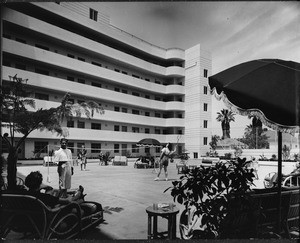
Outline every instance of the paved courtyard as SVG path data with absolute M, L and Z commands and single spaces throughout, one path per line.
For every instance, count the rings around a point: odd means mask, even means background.
M 176 180 L 181 176 L 177 172 L 175 163 L 171 163 L 168 168 L 169 174 L 169 181 L 165 181 L 163 172 L 159 181 L 153 181 L 156 176 L 152 169 L 134 169 L 133 162 L 129 162 L 127 166 L 101 166 L 97 163 L 88 163 L 86 171 L 81 171 L 79 166 L 75 166 L 74 176 L 72 178 L 72 188 L 75 188 L 82 184 L 85 189 L 85 193 L 87 193 L 86 200 L 101 202 L 104 209 L 104 216 L 105 222 L 101 224 L 95 229 L 89 231 L 82 237 L 85 239 L 147 239 L 147 217 L 146 208 L 154 203 L 170 202 L 174 201 L 169 191 L 163 192 L 172 185 L 172 180 Z M 58 187 L 58 176 L 56 170 L 56 166 L 45 167 L 41 165 L 36 165 L 32 166 L 19 166 L 17 172 L 25 176 L 32 171 L 39 170 L 43 175 L 44 179 L 44 183 L 56 188 Z M 263 187 L 262 180 L 267 173 L 272 171 L 276 171 L 276 167 L 264 166 L 260 166 L 259 173 L 259 180 L 254 181 L 257 187 Z M 159 219 L 158 229 L 164 231 L 168 228 L 166 219 Z M 181 211 L 183 208 L 180 204 L 175 204 Z M 177 223 L 177 237 L 180 237 Z M 177 221 L 179 220 L 179 215 L 177 215 Z

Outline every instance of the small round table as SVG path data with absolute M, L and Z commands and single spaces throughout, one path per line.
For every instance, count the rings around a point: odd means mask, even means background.
M 157 209 L 154 209 L 152 205 L 146 208 L 146 211 L 148 215 L 148 239 L 157 239 L 159 234 L 161 235 L 165 232 L 161 233 L 157 233 L 157 217 L 159 216 L 168 220 L 168 229 L 167 234 L 168 239 L 176 239 L 176 216 L 179 212 L 179 209 L 175 207 L 175 204 L 172 208 L 166 207 L 168 208 L 162 208 L 158 207 Z M 152 226 L 152 217 L 153 219 L 153 229 Z

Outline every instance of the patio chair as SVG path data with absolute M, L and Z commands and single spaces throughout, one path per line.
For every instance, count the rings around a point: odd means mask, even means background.
M 95 226 L 103 222 L 103 210 L 100 203 L 86 201 L 82 206 L 74 202 L 67 205 L 63 205 L 52 209 L 48 207 L 41 201 L 35 197 L 28 195 L 24 195 L 5 193 L 2 196 L 2 203 L 0 225 L 0 237 L 5 238 L 11 231 L 21 233 L 23 233 L 23 238 L 48 240 L 51 239 L 70 239 L 80 235 L 82 231 Z
M 20 177 L 17 176 L 16 179 L 16 185 L 19 186 L 24 186 L 25 184 L 24 180 Z M 7 190 L 8 186 L 7 182 L 3 182 L 5 183 L 3 184 L 1 190 Z

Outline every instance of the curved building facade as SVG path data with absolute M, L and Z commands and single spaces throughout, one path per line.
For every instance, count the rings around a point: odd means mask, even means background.
M 211 73 L 211 54 L 201 48 L 200 44 L 185 50 L 178 48 L 163 49 L 111 25 L 109 16 L 80 2 L 19 2 L 15 3 L 3 4 L 1 16 L 3 29 L 2 40 L 2 83 L 10 82 L 9 76 L 17 76 L 28 80 L 28 85 L 36 102 L 36 108 L 48 108 L 58 106 L 65 93 L 70 92 L 73 102 L 81 102 L 85 100 L 94 100 L 103 106 L 105 114 L 101 115 L 97 114 L 91 119 L 80 117 L 62 125 L 69 129 L 69 144 L 74 153 L 83 143 L 88 150 L 88 157 L 95 157 L 101 152 L 109 151 L 113 155 L 129 155 L 135 156 L 147 154 L 158 155 L 161 149 L 137 148 L 135 143 L 144 138 L 155 138 L 163 144 L 168 142 L 176 143 L 179 138 L 179 152 L 188 151 L 192 158 L 204 155 L 209 149 L 209 143 L 211 136 L 211 97 L 208 85 L 208 77 Z M 46 155 L 49 149 L 59 145 L 59 136 L 49 132 L 33 131 L 24 144 L 19 158 L 28 158 Z

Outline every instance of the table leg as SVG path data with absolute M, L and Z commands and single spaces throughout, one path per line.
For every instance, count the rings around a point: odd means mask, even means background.
M 176 239 L 176 215 L 170 215 L 168 218 L 168 239 L 173 240 L 171 239 Z
M 153 238 L 156 239 L 157 239 L 157 216 L 153 216 Z
M 151 227 L 152 229 L 151 224 L 151 217 L 152 216 L 148 215 L 148 240 L 152 239 L 151 238 Z

